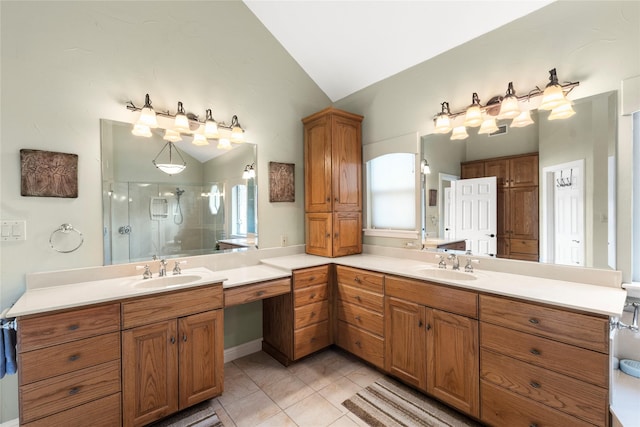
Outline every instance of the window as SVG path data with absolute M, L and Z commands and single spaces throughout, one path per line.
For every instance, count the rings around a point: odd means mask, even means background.
M 247 236 L 247 186 L 243 184 L 232 186 L 231 195 L 231 234 L 234 236 Z
M 415 169 L 416 155 L 409 153 L 392 153 L 377 157 L 367 162 L 369 229 L 415 230 L 416 224 L 416 180 Z

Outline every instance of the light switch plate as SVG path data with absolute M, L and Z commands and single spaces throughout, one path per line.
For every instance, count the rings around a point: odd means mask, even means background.
M 5 241 L 21 241 L 26 240 L 26 220 L 0 220 L 1 231 L 0 240 Z

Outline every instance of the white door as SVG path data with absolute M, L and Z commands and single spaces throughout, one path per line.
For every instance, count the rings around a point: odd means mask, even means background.
M 455 222 L 455 210 L 452 205 L 451 188 L 452 187 L 444 188 L 444 239 L 449 240 L 453 240 L 455 237 L 454 226 L 455 228 L 454 220 Z
M 497 248 L 497 194 L 496 177 L 487 177 L 462 180 L 452 182 L 455 211 L 455 225 L 454 230 L 455 239 L 464 239 L 466 243 L 466 249 L 471 251 L 474 255 L 496 256 Z
M 559 264 L 584 266 L 584 213 L 582 168 L 577 167 L 559 169 L 553 173 L 555 185 L 554 192 L 554 220 L 555 232 L 554 263 Z

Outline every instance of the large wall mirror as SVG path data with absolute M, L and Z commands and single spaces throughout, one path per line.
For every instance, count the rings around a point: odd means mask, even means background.
M 150 260 L 154 256 L 167 258 L 207 254 L 225 250 L 244 250 L 257 247 L 257 186 L 255 177 L 246 178 L 245 169 L 255 169 L 257 162 L 257 147 L 252 143 L 233 144 L 232 150 L 216 150 L 214 141 L 208 146 L 195 146 L 187 136 L 174 144 L 180 154 L 173 151 L 172 156 L 180 161 L 181 155 L 187 167 L 180 173 L 169 175 L 156 168 L 152 162 L 168 142 L 163 140 L 161 128 L 154 130 L 150 138 L 131 135 L 132 124 L 102 119 L 101 127 L 103 191 L 104 265 Z
M 540 262 L 574 265 L 578 262 L 567 262 L 554 255 L 553 240 L 559 232 L 558 224 L 563 221 L 582 237 L 572 239 L 577 241 L 581 239 L 582 263 L 577 265 L 599 268 L 615 268 L 615 203 L 615 158 L 617 127 L 617 92 L 609 92 L 574 101 L 575 115 L 567 119 L 551 121 L 547 120 L 548 112 L 532 112 L 534 124 L 521 128 L 510 128 L 507 121 L 498 121 L 498 125 L 507 125 L 507 132 L 497 136 L 477 135 L 477 128 L 469 131 L 469 138 L 461 141 L 452 141 L 449 134 L 429 134 L 421 137 L 422 157 L 428 161 L 431 173 L 423 176 L 422 201 L 423 226 L 429 237 L 444 239 L 446 218 L 445 200 L 446 188 L 461 175 L 460 162 L 539 152 L 539 244 Z M 573 216 L 563 219 L 559 209 L 554 208 L 554 198 L 561 174 L 565 182 L 571 181 L 570 173 L 574 173 L 573 182 L 580 182 L 579 188 L 574 187 L 577 197 L 567 199 L 564 214 Z

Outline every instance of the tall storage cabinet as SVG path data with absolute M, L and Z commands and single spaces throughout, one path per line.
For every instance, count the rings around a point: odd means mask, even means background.
M 332 257 L 361 253 L 362 249 L 362 167 L 361 116 L 333 108 L 327 108 L 302 120 L 304 125 L 305 216 L 306 252 L 310 254 Z

